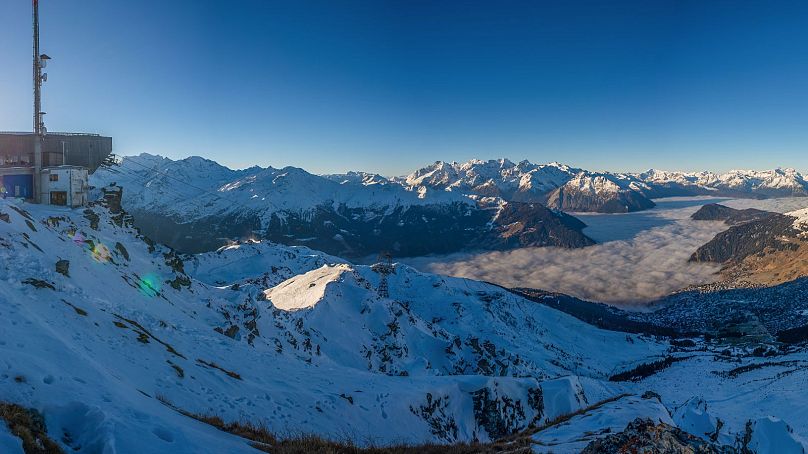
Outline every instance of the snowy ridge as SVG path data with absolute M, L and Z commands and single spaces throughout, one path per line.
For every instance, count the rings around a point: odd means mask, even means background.
M 187 272 L 206 284 L 218 286 L 231 286 L 235 284 L 256 283 L 258 278 L 263 285 L 269 287 L 276 285 L 292 277 L 329 264 L 346 263 L 343 259 L 312 250 L 306 247 L 286 246 L 269 242 L 245 241 L 224 246 L 217 251 L 187 256 L 183 265 Z M 259 271 L 263 273 L 259 276 L 255 275 Z
M 354 259 L 389 251 L 401 257 L 456 252 L 482 246 L 495 249 L 515 247 L 516 242 L 502 237 L 502 231 L 493 218 L 498 209 L 511 203 L 497 197 L 484 204 L 463 193 L 433 189 L 424 186 L 408 188 L 398 182 L 373 174 L 355 172 L 339 175 L 316 176 L 297 168 L 253 168 L 235 171 L 198 157 L 177 161 L 149 155 L 124 158 L 120 164 L 102 168 L 93 175 L 92 182 L 98 188 L 113 186 L 123 187 L 123 207 L 132 213 L 141 229 L 156 240 L 184 252 L 193 253 L 212 251 L 233 240 L 262 239 L 289 245 L 299 245 Z M 539 234 L 520 240 L 527 246 L 579 247 L 591 243 L 580 231 L 584 226 L 564 221 L 559 213 L 548 210 L 539 214 L 550 225 Z
M 124 157 L 120 166 L 99 169 L 92 177 L 93 186 L 104 187 L 114 183 L 125 188 L 124 205 L 130 209 L 150 210 L 181 218 L 186 221 L 217 215 L 250 212 L 258 212 L 263 219 L 277 212 L 308 212 L 325 205 L 353 207 L 390 208 L 453 202 L 471 203 L 467 198 L 438 192 L 427 198 L 425 194 L 407 190 L 399 185 L 390 183 L 384 178 L 369 174 L 353 173 L 341 176 L 316 176 L 294 166 L 279 169 L 254 167 L 243 170 L 232 170 L 204 158 L 192 157 L 177 161 L 146 154 Z
M 568 189 L 593 192 L 635 191 L 647 197 L 660 197 L 670 195 L 688 195 L 709 194 L 718 191 L 730 192 L 735 195 L 780 196 L 808 196 L 808 182 L 796 169 L 750 170 L 733 170 L 727 173 L 662 171 L 653 169 L 640 173 L 592 172 L 557 163 L 535 164 L 525 161 L 516 164 L 506 159 L 485 161 L 473 160 L 463 163 L 439 161 L 416 171 L 402 179 L 410 187 L 427 187 L 484 196 L 497 195 L 509 200 L 526 199 L 532 201 L 541 201 L 540 197 L 558 188 L 569 184 Z M 670 193 L 671 186 L 676 187 L 678 192 Z
M 640 199 L 676 195 L 724 194 L 736 196 L 808 196 L 808 182 L 796 169 L 750 170 L 735 170 L 722 174 L 707 172 L 694 173 L 651 170 L 641 173 L 592 172 L 558 163 L 536 164 L 525 161 L 515 163 L 507 159 L 491 160 L 473 160 L 463 163 L 438 161 L 405 177 L 389 179 L 376 174 L 361 172 L 319 176 L 291 166 L 280 169 L 254 167 L 242 170 L 232 170 L 207 159 L 192 157 L 177 161 L 152 155 L 125 156 L 120 166 L 101 169 L 92 176 L 93 186 L 102 187 L 115 183 L 126 188 L 124 205 L 131 209 L 152 210 L 187 221 L 218 215 L 243 215 L 256 212 L 265 222 L 273 213 L 294 212 L 309 212 L 321 206 L 390 210 L 400 207 L 461 203 L 474 204 L 470 198 L 496 204 L 497 200 L 544 203 L 552 193 L 560 188 L 579 197 L 597 197 L 607 201 L 621 195 L 621 203 L 638 201 L 637 210 L 651 206 Z M 602 203 L 596 198 L 585 211 L 597 211 Z
M 786 169 L 778 168 L 764 171 L 750 170 L 733 170 L 723 174 L 718 174 L 711 172 L 679 172 L 663 171 L 652 169 L 646 172 L 634 175 L 639 179 L 651 185 L 666 185 L 675 184 L 687 188 L 711 191 L 733 191 L 737 194 L 747 193 L 768 196 L 803 196 L 808 195 L 808 183 L 802 174 L 791 168 Z
M 464 163 L 438 161 L 431 165 L 414 172 L 403 179 L 403 183 L 412 188 L 424 187 L 484 196 L 498 196 L 509 200 L 530 201 L 539 201 L 540 196 L 563 184 L 581 171 L 556 162 L 543 165 L 536 165 L 526 161 L 516 164 L 506 159 L 484 161 L 474 159 Z

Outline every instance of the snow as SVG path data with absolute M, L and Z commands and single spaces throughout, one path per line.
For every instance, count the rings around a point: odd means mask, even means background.
M 543 394 L 546 416 L 551 420 L 557 417 L 575 412 L 585 407 L 587 403 L 587 398 L 579 379 L 577 376 L 569 376 L 543 382 L 541 386 Z
M 655 398 L 646 399 L 638 396 L 630 395 L 605 404 L 599 407 L 574 417 L 567 422 L 555 425 L 531 436 L 534 443 L 534 452 L 539 453 L 571 454 L 578 453 L 592 441 L 605 435 L 622 431 L 632 421 L 637 418 L 647 418 L 673 425 L 674 424 L 666 408 Z
M 401 180 L 409 188 L 428 187 L 449 191 L 459 191 L 467 194 L 486 195 L 489 187 L 495 187 L 504 197 L 516 199 L 527 194 L 540 195 L 566 185 L 569 190 L 577 189 L 590 194 L 603 194 L 620 190 L 628 190 L 641 192 L 652 190 L 655 186 L 675 184 L 703 191 L 731 190 L 740 192 L 761 193 L 768 191 L 781 191 L 781 195 L 808 195 L 808 182 L 796 169 L 748 170 L 733 170 L 727 173 L 666 171 L 653 169 L 639 174 L 608 172 L 594 172 L 575 168 L 555 162 L 547 164 L 533 164 L 525 160 L 517 164 L 505 159 L 484 161 L 475 159 L 463 163 L 448 163 L 440 161 L 416 171 Z
M 702 439 L 709 440 L 710 435 L 716 433 L 718 428 L 718 420 L 708 412 L 707 403 L 702 397 L 697 396 L 690 399 L 680 407 L 676 409 L 672 416 L 674 421 L 678 427 L 687 432 L 702 438 Z M 728 439 L 724 435 L 720 441 L 724 444 L 731 444 L 733 440 Z
M 744 357 L 729 363 L 709 348 L 638 383 L 612 383 L 607 377 L 668 354 L 668 343 L 645 336 L 600 330 L 569 316 L 486 283 L 419 272 L 405 265 L 359 266 L 311 250 L 256 242 L 234 244 L 204 255 L 181 257 L 159 245 L 151 246 L 123 217 L 110 214 L 100 205 L 78 210 L 0 200 L 0 338 L 0 399 L 37 409 L 43 414 L 50 434 L 69 452 L 173 452 L 254 452 L 247 442 L 178 413 L 160 399 L 189 411 L 260 423 L 279 433 L 306 431 L 337 439 L 349 434 L 361 443 L 470 441 L 492 438 L 474 410 L 481 396 L 493 400 L 515 430 L 546 423 L 557 416 L 587 408 L 602 400 L 628 394 L 536 434 L 533 439 L 552 452 L 576 452 L 597 436 L 621 430 L 638 415 L 700 429 L 717 417 L 726 423 L 723 434 L 734 439 L 752 418 L 755 429 L 753 441 L 763 454 L 797 447 L 808 434 L 808 412 L 802 403 L 808 353 L 801 349 L 776 358 L 787 365 L 762 367 L 729 379 L 726 371 L 765 359 Z M 0 430 L 0 449 L 19 449 L 7 432 Z M 58 260 L 69 261 L 68 277 L 55 271 Z M 661 401 L 637 397 L 649 389 L 661 394 Z M 192 165 L 205 169 L 216 168 L 209 161 L 193 160 Z M 508 413 L 507 402 L 520 404 L 521 412 Z M 541 407 L 530 404 L 541 389 Z M 456 431 L 434 429 L 452 422 Z M 667 409 L 686 408 L 671 418 Z M 692 402 L 696 392 L 707 406 Z M 386 280 L 388 295 L 379 290 Z
M 294 276 L 320 267 L 326 264 L 346 263 L 343 259 L 304 247 L 294 246 L 286 246 L 269 242 L 247 241 L 225 246 L 214 252 L 193 255 L 187 258 L 184 263 L 185 270 L 199 280 L 211 285 L 220 286 L 238 284 L 247 282 L 259 272 L 264 286 L 272 286 Z
M 272 303 L 277 308 L 288 311 L 313 307 L 326 296 L 326 286 L 342 279 L 344 273 L 352 271 L 349 265 L 341 265 L 330 267 L 325 265 L 319 269 L 308 273 L 301 279 L 290 279 L 271 289 L 266 290 L 264 294 Z
M 629 386 L 639 391 L 651 388 L 662 396 L 662 402 L 669 408 L 675 409 L 674 419 L 684 430 L 693 429 L 693 435 L 702 436 L 704 428 L 708 428 L 714 419 L 720 418 L 724 424 L 718 438 L 728 443 L 745 433 L 747 421 L 774 416 L 792 424 L 796 436 L 802 438 L 808 437 L 808 408 L 801 404 L 804 399 L 804 386 L 808 378 L 808 374 L 804 365 L 808 359 L 808 354 L 803 350 L 798 352 L 768 360 L 763 358 L 726 359 L 717 352 L 707 352 L 696 354 L 690 359 L 678 362 L 635 385 Z M 765 366 L 729 377 L 726 372 L 742 366 L 761 363 Z M 761 452 L 780 452 L 762 450 Z
M 7 454 L 24 454 L 21 440 L 13 435 L 5 423 L 0 422 L 0 452 Z
M 803 209 L 789 212 L 785 213 L 786 215 L 795 217 L 796 219 L 794 222 L 794 228 L 801 231 L 808 231 L 808 207 Z
M 771 417 L 765 417 L 754 421 L 752 438 L 749 446 L 754 451 L 760 453 L 803 454 L 808 447 L 808 444 L 800 437 L 794 435 L 792 429 L 783 421 L 777 418 Z
M 10 219 L 0 224 L 0 304 L 0 396 L 43 412 L 50 432 L 71 452 L 252 452 L 246 442 L 181 415 L 155 398 L 161 396 L 184 410 L 218 415 L 229 421 L 242 419 L 262 423 L 281 433 L 301 429 L 333 438 L 349 433 L 359 441 L 447 442 L 488 437 L 473 415 L 473 394 L 485 390 L 491 398 L 522 402 L 524 415 L 513 423 L 522 428 L 535 417 L 547 419 L 524 405 L 541 381 L 576 375 L 601 380 L 612 372 L 663 353 L 665 346 L 651 339 L 604 331 L 488 284 L 424 274 L 399 264 L 388 278 L 391 298 L 381 298 L 377 290 L 382 275 L 371 267 L 336 263 L 310 250 L 257 243 L 231 245 L 218 252 L 181 260 L 159 244 L 152 249 L 135 230 L 97 205 L 85 211 L 0 201 L 0 211 Z M 434 433 L 431 417 L 456 423 L 457 433 Z M 69 260 L 69 277 L 54 271 L 57 260 Z M 430 414 L 428 396 L 442 399 L 440 413 Z M 235 378 L 204 364 L 214 364 L 241 377 Z M 111 252 L 107 255 L 93 254 L 102 244 Z M 294 287 L 295 299 L 284 294 Z

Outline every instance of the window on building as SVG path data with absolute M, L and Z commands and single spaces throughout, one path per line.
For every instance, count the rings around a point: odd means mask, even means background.
M 59 175 L 57 174 L 50 174 L 49 177 L 49 181 L 50 181 L 54 182 L 59 180 Z

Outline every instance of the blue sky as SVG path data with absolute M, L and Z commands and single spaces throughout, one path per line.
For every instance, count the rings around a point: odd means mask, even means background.
M 787 165 L 808 172 L 808 3 L 795 1 L 505 1 L 499 2 L 361 1 L 41 0 L 42 51 L 53 57 L 43 98 L 49 130 L 98 132 L 113 136 L 117 154 L 157 153 L 174 158 L 200 154 L 232 167 L 297 165 L 313 172 L 360 170 L 399 175 L 434 161 L 505 157 L 540 162 L 559 161 L 586 168 L 605 170 L 768 168 Z M 0 9 L 0 130 L 31 130 L 30 3 L 5 1 Z

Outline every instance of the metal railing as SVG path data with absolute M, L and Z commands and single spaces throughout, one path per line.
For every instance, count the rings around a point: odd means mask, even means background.
M 56 136 L 79 137 L 83 136 L 90 137 L 101 137 L 101 135 L 96 133 L 88 133 L 54 132 L 48 132 L 45 136 Z M 32 132 L 6 131 L 0 131 L 0 135 L 30 136 L 32 136 L 35 134 Z

